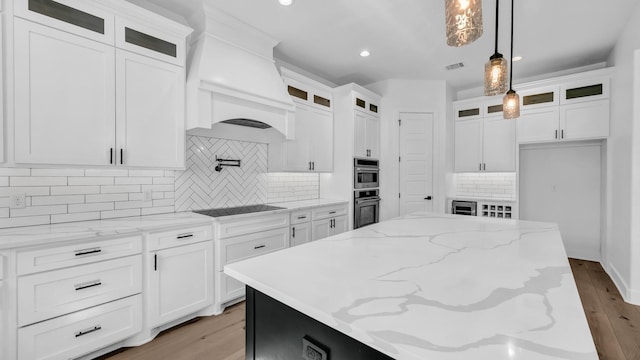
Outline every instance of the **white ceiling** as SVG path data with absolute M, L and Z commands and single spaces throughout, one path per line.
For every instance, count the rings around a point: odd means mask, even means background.
M 455 48 L 446 46 L 444 23 L 444 0 L 296 0 L 293 6 L 285 7 L 278 4 L 278 0 L 129 0 L 143 5 L 147 2 L 160 6 L 187 19 L 195 11 L 202 11 L 202 1 L 222 10 L 263 31 L 281 42 L 274 50 L 275 57 L 306 70 L 339 85 L 354 82 L 364 85 L 389 78 L 447 80 L 456 90 L 481 86 L 484 64 L 494 52 L 495 0 L 483 1 L 484 35 L 471 45 Z M 514 54 L 525 57 L 522 61 L 514 63 L 514 79 L 531 77 L 597 63 L 605 61 L 639 0 L 516 0 L 515 5 L 515 21 Z M 500 40 L 499 51 L 509 57 L 510 0 L 502 0 L 500 12 Z M 462 61 L 466 67 L 453 71 L 446 71 L 444 66 Z M 366 48 L 372 53 L 369 58 L 360 58 L 359 52 Z

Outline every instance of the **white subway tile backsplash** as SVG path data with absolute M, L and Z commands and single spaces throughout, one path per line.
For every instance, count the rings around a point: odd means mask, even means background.
M 16 227 L 23 226 L 28 226 L 50 224 L 50 218 L 49 214 L 44 216 L 19 217 L 15 218 L 11 217 L 10 218 L 0 219 L 0 228 Z
M 515 173 L 470 173 L 466 174 L 454 174 L 453 179 L 453 184 L 456 197 L 465 198 L 500 199 L 510 201 L 515 201 L 516 197 L 516 186 L 515 188 L 516 178 Z
M 61 176 L 67 177 L 74 176 L 85 176 L 85 169 L 31 169 L 30 176 L 52 176 L 56 177 Z
M 133 201 L 132 201 L 115 202 L 115 208 L 116 210 L 123 209 L 128 209 L 141 208 L 152 207 L 153 205 L 152 201 L 149 201 L 145 202 L 141 200 L 135 200 Z
M 23 193 L 27 196 L 31 196 L 48 195 L 50 194 L 50 187 L 0 187 L 0 197 L 7 197 L 14 194 L 18 194 Z
M 129 176 L 129 170 L 125 169 L 85 169 L 85 176 L 108 176 L 112 177 L 125 176 Z
M 100 219 L 100 212 L 79 212 L 81 213 L 61 214 L 55 215 L 51 215 L 51 224 L 79 221 L 97 220 Z
M 25 168 L 0 168 L 0 176 L 30 176 L 31 174 L 31 169 Z
M 10 214 L 8 206 L 7 208 L 0 208 L 0 218 L 7 218 L 11 215 Z
M 163 170 L 129 170 L 129 176 L 132 177 L 161 177 L 165 176 L 165 171 Z
M 68 177 L 68 185 L 109 185 L 114 183 L 114 177 L 92 177 L 86 176 L 88 177 Z
M 77 195 L 96 194 L 100 193 L 100 186 L 52 186 L 51 189 L 51 195 Z
M 43 205 L 55 205 L 70 204 L 85 203 L 85 195 L 68 195 L 66 196 L 32 196 L 32 206 Z
M 18 209 L 10 209 L 10 217 L 14 218 L 15 217 L 35 216 L 42 215 L 46 215 L 66 213 L 67 211 L 67 205 L 47 205 L 43 206 L 32 206 L 24 208 Z
M 114 210 L 114 202 L 106 202 L 104 203 L 98 203 L 76 204 L 72 204 L 68 205 L 68 213 L 89 212 L 95 212 L 109 210 Z
M 10 176 L 10 186 L 14 187 L 25 186 L 48 186 L 63 185 L 67 185 L 67 177 L 26 177 Z
M 129 194 L 123 193 L 125 194 L 109 194 L 87 195 L 86 197 L 86 201 L 87 203 L 104 202 L 125 201 L 129 199 Z
M 160 185 L 142 185 L 142 191 L 149 191 L 149 190 L 153 192 L 167 192 L 174 191 L 176 187 L 172 184 L 162 184 Z
M 115 210 L 111 211 L 104 211 L 100 212 L 100 218 L 103 219 L 116 218 L 121 217 L 136 216 L 140 216 L 141 214 L 141 209 L 136 209 Z
M 105 185 L 100 187 L 100 192 L 104 194 L 125 193 L 137 192 L 141 192 L 141 185 Z
M 141 209 L 141 214 L 144 215 L 148 215 L 166 213 L 170 213 L 175 211 L 175 210 L 174 206 L 168 206 L 164 207 L 159 207 L 145 208 Z
M 9 177 L 3 176 L 4 177 L 0 177 L 0 186 L 9 186 Z

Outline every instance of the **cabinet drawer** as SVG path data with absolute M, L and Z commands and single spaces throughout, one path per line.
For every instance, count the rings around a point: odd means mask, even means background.
M 200 226 L 202 227 L 186 228 L 150 234 L 149 237 L 149 250 L 151 251 L 178 246 L 186 245 L 208 240 L 212 240 L 212 226 Z
M 301 210 L 292 212 L 290 215 L 290 224 L 293 225 L 301 223 L 308 222 L 311 220 L 311 212 L 310 208 L 305 210 Z
M 217 303 L 224 303 L 241 297 L 245 295 L 245 284 L 239 281 L 234 278 L 229 276 L 224 273 L 220 272 L 218 278 L 218 288 L 216 292 L 217 299 L 216 300 Z
M 216 260 L 217 271 L 222 271 L 224 265 L 271 252 L 288 247 L 289 233 L 289 227 L 287 227 L 238 237 L 225 239 L 218 242 L 219 247 L 216 252 L 217 262 Z
M 18 359 L 30 360 L 35 359 L 42 360 L 65 359 L 75 358 L 125 339 L 141 331 L 142 327 L 142 315 L 141 294 L 123 299 L 22 328 L 18 330 Z
M 312 212 L 312 219 L 314 220 L 323 219 L 331 217 L 335 217 L 345 215 L 347 214 L 347 208 L 345 204 L 341 205 L 337 205 L 315 208 Z
M 18 308 L 18 320 L 19 326 L 23 326 L 97 305 L 141 292 L 142 284 L 142 274 L 141 255 L 129 257 L 53 271 L 21 277 L 18 280 L 18 298 L 20 302 Z
M 58 29 L 73 34 L 114 46 L 114 24 L 115 20 L 114 16 L 106 11 L 93 6 L 86 1 L 70 0 L 14 0 L 14 11 L 16 16 Z
M 234 220 L 220 221 L 217 227 L 217 238 L 220 239 L 270 230 L 286 226 L 289 226 L 289 213 L 279 213 L 281 214 L 261 215 L 248 217 Z
M 140 254 L 142 246 L 142 239 L 140 235 L 130 237 L 106 240 L 84 242 L 71 245 L 67 245 L 55 247 L 42 247 L 19 252 L 17 255 L 17 261 L 18 275 L 21 275 L 79 265 L 131 255 Z

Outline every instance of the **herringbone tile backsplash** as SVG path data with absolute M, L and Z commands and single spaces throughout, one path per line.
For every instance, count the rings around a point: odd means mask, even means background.
M 267 174 L 268 164 L 268 146 L 263 144 L 194 136 L 187 136 L 186 163 L 186 171 L 175 171 L 175 211 L 183 211 L 257 204 L 269 202 L 301 200 L 318 198 L 319 180 L 317 174 Z M 214 169 L 217 164 L 216 157 L 220 158 L 241 160 L 241 167 L 225 167 L 217 173 Z

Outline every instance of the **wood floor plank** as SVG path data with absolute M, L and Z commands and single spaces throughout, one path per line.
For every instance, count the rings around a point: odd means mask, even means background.
M 625 302 L 612 281 L 604 270 L 598 270 L 590 269 L 589 274 L 594 285 L 598 293 L 599 298 L 602 304 L 603 311 L 607 316 L 611 324 L 617 340 L 627 360 L 632 360 L 640 359 L 640 313 L 637 309 L 637 307 Z

